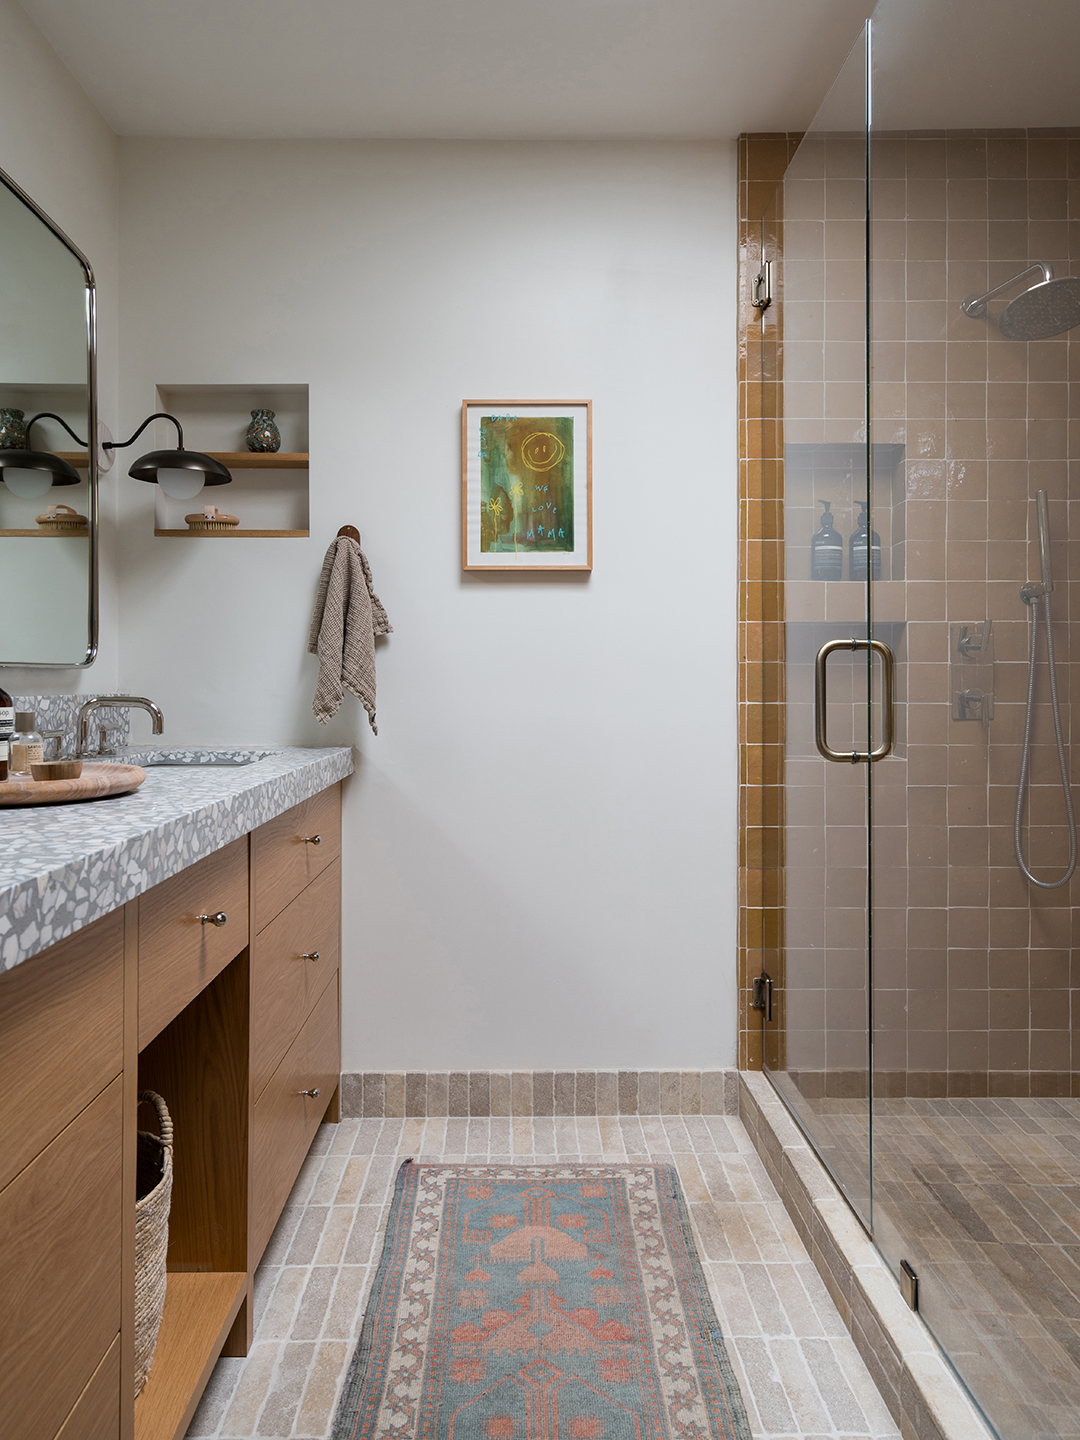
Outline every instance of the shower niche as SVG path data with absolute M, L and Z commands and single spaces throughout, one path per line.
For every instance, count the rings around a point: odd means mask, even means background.
M 865 622 L 866 603 L 863 577 L 852 579 L 849 539 L 857 528 L 862 498 L 866 495 L 866 442 L 787 443 L 784 454 L 785 568 L 786 612 L 790 622 Z M 894 443 L 873 443 L 871 448 L 871 528 L 880 541 L 880 576 L 874 574 L 875 620 L 903 617 L 903 596 L 891 587 L 905 578 L 905 445 Z M 811 543 L 821 521 L 824 500 L 830 504 L 833 523 L 843 542 L 842 579 L 813 580 Z

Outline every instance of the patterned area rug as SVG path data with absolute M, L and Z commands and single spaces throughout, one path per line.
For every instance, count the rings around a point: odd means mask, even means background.
M 406 1162 L 399 1172 L 384 1248 L 331 1440 L 650 1440 L 751 1440 L 748 1423 L 696 1254 L 676 1170 L 670 1165 L 431 1165 Z

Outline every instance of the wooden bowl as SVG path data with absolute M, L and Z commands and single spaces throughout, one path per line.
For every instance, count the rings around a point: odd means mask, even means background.
M 36 781 L 76 780 L 81 776 L 83 768 L 83 762 L 78 760 L 53 760 L 34 763 L 30 766 L 32 778 Z

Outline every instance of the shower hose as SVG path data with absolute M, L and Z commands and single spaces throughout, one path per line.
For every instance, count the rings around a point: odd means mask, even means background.
M 1066 885 L 1072 877 L 1077 865 L 1077 826 L 1073 807 L 1060 714 L 1051 621 L 1050 593 L 1024 599 L 1031 609 L 1032 616 L 1026 708 L 1021 769 L 1018 787 L 1014 831 L 1014 843 L 1017 862 L 1021 871 L 1030 883 L 1045 890 L 1056 890 Z M 1038 880 L 1025 863 L 1022 848 L 1022 815 L 1025 796 L 1029 782 L 1038 623 L 1040 600 L 1045 608 L 1044 614 L 1050 687 L 1059 769 L 1069 829 L 1069 859 L 1066 871 L 1059 879 L 1051 881 Z

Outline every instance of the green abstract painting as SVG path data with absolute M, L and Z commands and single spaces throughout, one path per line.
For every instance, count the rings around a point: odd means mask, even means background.
M 507 415 L 480 418 L 480 548 L 482 553 L 532 554 L 574 551 L 574 421 L 572 417 L 523 417 Z

